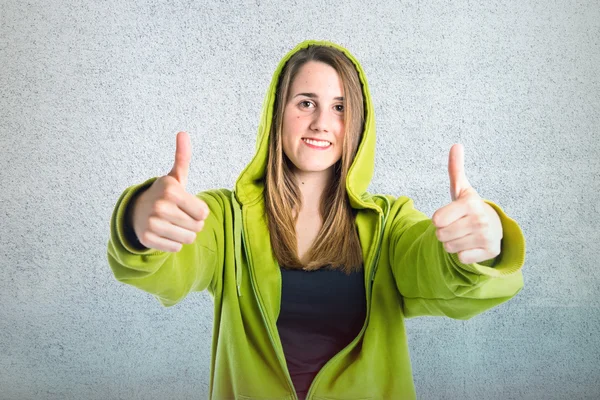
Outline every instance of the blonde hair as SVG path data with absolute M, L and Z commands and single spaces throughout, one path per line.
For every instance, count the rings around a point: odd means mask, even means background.
M 355 226 L 355 213 L 350 204 L 346 190 L 346 178 L 359 146 L 364 125 L 364 99 L 358 73 L 351 60 L 339 50 L 329 46 L 312 45 L 295 53 L 287 62 L 280 76 L 277 88 L 270 134 L 268 159 L 265 177 L 265 206 L 273 252 L 280 265 L 292 269 L 316 270 L 326 266 L 336 269 L 341 269 L 348 274 L 361 269 L 363 261 L 359 238 Z M 282 131 L 284 110 L 289 97 L 292 84 L 301 67 L 309 61 L 323 62 L 334 68 L 338 73 L 343 86 L 344 100 L 344 135 L 342 157 L 335 165 L 333 181 L 323 194 L 320 208 L 323 224 L 307 256 L 308 262 L 304 266 L 297 255 L 296 219 L 292 210 L 299 210 L 301 205 L 301 193 L 293 178 L 290 161 L 283 151 L 282 140 Z

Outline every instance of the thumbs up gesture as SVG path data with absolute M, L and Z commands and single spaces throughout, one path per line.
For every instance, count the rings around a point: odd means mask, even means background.
M 436 229 L 436 235 L 439 241 L 443 243 L 445 250 L 449 253 L 457 253 L 458 258 L 463 264 L 476 263 L 491 259 L 500 254 L 503 232 L 500 218 L 494 209 L 483 201 L 467 180 L 464 169 L 464 149 L 462 145 L 456 144 L 451 147 L 449 156 L 448 169 L 450 184 L 451 203 L 437 210 L 431 218 Z
M 139 195 L 132 204 L 131 219 L 134 231 L 140 243 L 146 247 L 169 252 L 179 252 L 184 244 L 192 244 L 196 238 L 196 233 L 203 229 L 204 221 L 209 214 L 209 209 L 206 203 L 194 195 L 186 192 L 186 188 L 191 157 L 191 145 L 189 135 L 185 132 L 178 132 L 174 166 L 168 174 L 159 178 L 146 190 Z

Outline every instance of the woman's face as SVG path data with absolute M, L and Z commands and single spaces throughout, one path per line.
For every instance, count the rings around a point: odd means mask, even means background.
M 284 152 L 299 172 L 325 172 L 341 159 L 344 130 L 344 113 L 343 88 L 341 80 L 336 70 L 327 64 L 320 62 L 310 61 L 301 66 L 291 86 L 287 104 L 284 108 L 282 142 Z

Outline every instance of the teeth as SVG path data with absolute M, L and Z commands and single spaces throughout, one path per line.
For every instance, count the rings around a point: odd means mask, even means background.
M 327 141 L 320 141 L 309 139 L 301 139 L 303 140 L 307 143 L 308 143 L 315 146 L 322 147 L 326 147 L 330 145 L 331 145 L 331 143 Z

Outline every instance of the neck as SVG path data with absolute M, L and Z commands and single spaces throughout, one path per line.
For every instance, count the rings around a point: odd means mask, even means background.
M 326 188 L 330 185 L 333 180 L 334 169 L 331 167 L 325 171 L 315 172 L 306 172 L 296 170 L 294 174 L 295 180 L 300 190 L 302 198 L 302 207 L 299 213 L 318 213 L 320 209 L 321 199 Z

